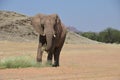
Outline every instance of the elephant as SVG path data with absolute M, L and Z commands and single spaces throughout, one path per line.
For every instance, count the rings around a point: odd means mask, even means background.
M 58 67 L 59 65 L 59 59 L 61 50 L 64 44 L 65 38 L 66 38 L 67 30 L 66 28 L 62 23 L 58 15 L 56 14 L 44 15 L 46 14 L 38 14 L 34 16 L 31 19 L 31 23 L 33 27 L 39 35 L 39 41 L 37 53 L 37 57 L 36 58 L 37 62 L 42 62 L 42 59 L 43 51 L 46 51 L 48 53 L 47 60 L 53 67 Z M 54 62 L 52 65 L 52 59 L 54 55 Z

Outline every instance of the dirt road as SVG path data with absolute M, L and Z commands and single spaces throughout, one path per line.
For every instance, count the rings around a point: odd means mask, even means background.
M 33 68 L 28 68 L 10 69 L 0 69 L 0 80 L 120 80 L 120 45 L 112 44 L 81 44 L 77 45 L 71 44 L 65 44 L 65 45 L 62 51 L 60 61 L 60 67 L 55 68 L 51 67 Z M 10 56 L 16 56 L 25 55 L 36 56 L 36 53 L 37 43 L 32 42 L 30 43 L 11 42 L 4 41 L 0 41 L 0 58 L 6 58 Z M 44 62 L 46 59 L 46 54 L 44 54 Z

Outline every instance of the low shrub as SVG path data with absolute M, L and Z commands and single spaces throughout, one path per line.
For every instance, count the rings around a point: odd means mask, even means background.
M 17 57 L 13 57 L 5 58 L 0 60 L 0 68 L 20 68 L 33 67 L 38 67 L 51 66 L 47 64 L 43 65 L 41 63 L 37 63 L 36 60 L 33 59 L 33 58 L 26 56 L 21 56 Z

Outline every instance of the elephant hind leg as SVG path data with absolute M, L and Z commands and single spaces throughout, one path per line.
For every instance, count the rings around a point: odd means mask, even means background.
M 47 59 L 47 63 L 51 65 L 52 65 L 52 61 L 53 53 L 51 52 L 49 53 L 48 54 Z

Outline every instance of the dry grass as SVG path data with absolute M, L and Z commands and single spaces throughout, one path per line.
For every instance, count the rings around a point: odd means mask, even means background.
M 65 44 L 61 53 L 60 64 L 61 64 L 60 67 L 56 68 L 49 67 L 39 68 L 31 68 L 7 69 L 0 69 L 0 79 L 3 80 L 7 80 L 9 79 L 14 80 L 18 79 L 27 80 L 40 80 L 38 79 L 47 80 L 119 80 L 120 78 L 120 53 L 119 55 L 120 49 L 120 45 L 114 44 Z M 36 58 L 36 54 L 37 46 L 38 44 L 34 42 L 28 43 L 21 42 L 17 42 L 1 41 L 0 44 L 0 59 L 8 58 L 13 56 L 14 57 L 24 56 L 31 57 L 34 59 Z M 43 64 L 45 64 L 46 60 L 47 54 L 43 54 Z

